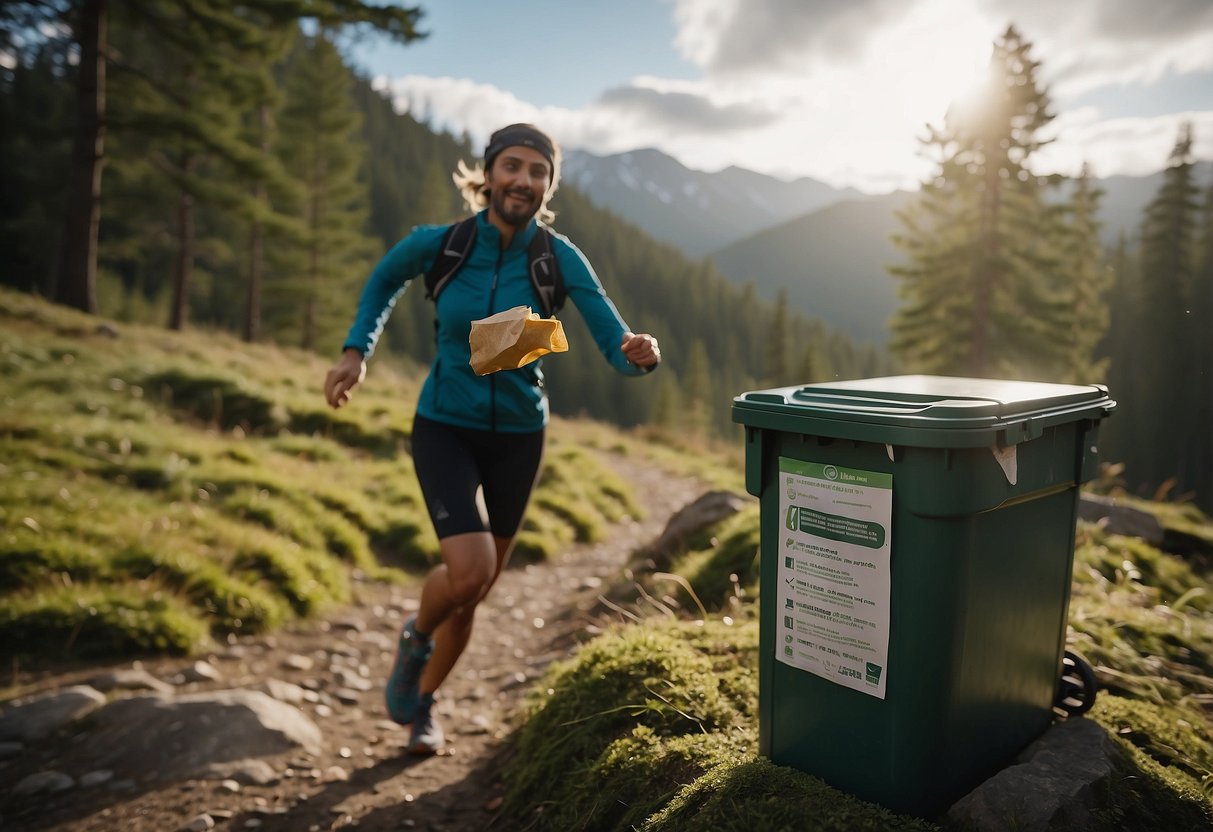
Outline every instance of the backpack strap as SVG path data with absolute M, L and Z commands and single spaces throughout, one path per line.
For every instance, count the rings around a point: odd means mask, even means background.
M 541 308 L 541 315 L 546 318 L 554 317 L 562 308 L 567 297 L 567 293 L 559 263 L 552 249 L 550 232 L 544 227 L 539 226 L 528 247 L 529 268 L 530 278 Z
M 441 292 L 463 265 L 473 247 L 477 232 L 476 217 L 472 216 L 453 224 L 445 233 L 437 255 L 424 277 L 427 298 L 435 301 Z
M 528 246 L 529 274 L 543 317 L 553 317 L 561 310 L 568 296 L 559 263 L 552 249 L 551 232 L 540 225 Z M 477 232 L 476 217 L 472 216 L 451 225 L 445 233 L 437 255 L 424 277 L 427 298 L 436 301 L 440 293 L 462 267 L 474 245 Z

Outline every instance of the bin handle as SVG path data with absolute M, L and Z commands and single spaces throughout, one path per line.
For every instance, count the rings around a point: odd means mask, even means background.
M 960 399 L 954 398 L 922 397 L 914 401 L 846 396 L 823 393 L 809 393 L 799 390 L 792 394 L 791 398 L 803 401 L 808 400 L 814 404 L 826 408 L 843 409 L 854 412 L 881 413 L 913 413 L 920 412 L 932 407 L 943 405 L 950 407 L 978 407 L 1000 404 L 996 400 L 985 398 Z M 781 396 L 772 396 L 770 400 L 779 399 L 786 404 L 786 398 Z

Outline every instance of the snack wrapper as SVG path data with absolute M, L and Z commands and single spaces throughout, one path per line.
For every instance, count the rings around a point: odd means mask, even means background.
M 475 373 L 479 376 L 502 370 L 522 367 L 549 353 L 568 351 L 568 344 L 561 322 L 555 318 L 543 319 L 528 306 L 518 306 L 472 323 L 469 341 L 471 349 L 470 363 Z

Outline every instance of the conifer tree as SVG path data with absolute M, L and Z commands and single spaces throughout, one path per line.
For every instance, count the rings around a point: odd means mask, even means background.
M 1194 357 L 1195 331 L 1190 313 L 1195 264 L 1199 193 L 1193 177 L 1191 125 L 1182 126 L 1158 192 L 1146 209 L 1141 235 L 1141 340 L 1139 344 L 1143 383 L 1132 406 L 1147 410 L 1150 415 L 1143 427 L 1151 454 L 1142 461 L 1144 468 L 1128 474 L 1152 486 L 1159 486 L 1175 477 L 1183 488 L 1190 449 L 1185 444 L 1193 434 L 1184 428 L 1191 423 L 1188 364 Z
M 1110 256 L 1112 283 L 1109 293 L 1109 327 L 1098 354 L 1108 361 L 1107 383 L 1111 396 L 1120 403 L 1116 415 L 1101 428 L 1101 450 L 1109 461 L 1125 464 L 1129 470 L 1136 470 L 1138 459 L 1144 449 L 1133 439 L 1140 434 L 1136 409 L 1128 403 L 1135 399 L 1142 384 L 1140 356 L 1142 342 L 1140 309 L 1142 296 L 1137 251 L 1130 246 L 1127 234 L 1122 231 Z
M 1055 374 L 1062 362 L 1068 324 L 1064 293 L 1058 291 L 1058 267 L 1051 234 L 1053 218 L 1044 202 L 1041 184 L 1028 167 L 1032 155 L 1047 142 L 1041 135 L 1052 119 L 1049 97 L 1037 80 L 1038 63 L 1030 56 L 1030 45 L 1012 25 L 994 45 L 982 96 L 950 107 L 943 128 L 930 127 L 924 145 L 939 158 L 939 172 L 923 184 L 919 201 L 899 216 L 906 230 L 894 238 L 910 262 L 891 270 L 900 280 L 901 306 L 894 317 L 892 348 L 910 370 L 958 375 L 1023 377 Z
M 1099 235 L 1101 224 L 1098 220 L 1099 202 L 1104 192 L 1093 184 L 1089 166 L 1084 164 L 1076 181 L 1073 195 L 1066 207 L 1066 220 L 1062 228 L 1062 248 L 1065 267 L 1061 272 L 1063 296 L 1068 295 L 1070 306 L 1069 332 L 1065 333 L 1067 351 L 1057 380 L 1075 383 L 1096 383 L 1104 380 L 1108 360 L 1096 356 L 1096 349 L 1106 334 L 1109 318 L 1106 295 L 1111 283 L 1111 271 L 1104 263 Z
M 303 348 L 310 349 L 321 344 L 321 335 L 331 335 L 345 317 L 343 300 L 355 295 L 379 246 L 366 234 L 368 193 L 365 184 L 359 181 L 358 170 L 367 152 L 360 138 L 361 119 L 351 96 L 351 76 L 332 42 L 323 34 L 301 39 L 290 60 L 285 83 L 285 105 L 281 113 L 278 152 L 284 166 L 303 189 L 294 209 L 302 225 L 301 237 L 277 246 L 275 292 L 279 307 L 270 313 L 278 332 L 292 331 Z
M 774 311 L 766 343 L 766 369 L 767 383 L 771 386 L 779 386 L 791 383 L 788 379 L 790 370 L 788 320 L 788 302 L 786 288 L 780 288 L 775 301 Z
M 420 9 L 393 5 L 375 5 L 362 0 L 126 0 L 114 5 L 105 0 L 62 0 L 58 2 L 31 2 L 0 4 L 0 21 L 54 18 L 69 28 L 79 50 L 80 71 L 76 73 L 76 111 L 71 172 L 67 193 L 56 296 L 61 301 L 90 312 L 96 311 L 96 287 L 98 230 L 101 219 L 101 193 L 107 125 L 112 121 L 107 111 L 106 83 L 108 59 L 123 52 L 108 47 L 114 15 L 120 13 L 131 38 L 177 50 L 181 57 L 194 60 L 203 71 L 211 70 L 224 45 L 246 48 L 257 41 L 260 26 L 270 19 L 277 26 L 302 18 L 312 18 L 327 26 L 366 25 L 403 43 L 419 37 L 416 26 L 421 14 Z M 179 151 L 177 177 L 183 182 L 196 178 L 197 157 L 190 150 Z M 188 226 L 192 221 L 192 195 L 179 204 L 185 249 L 189 249 Z M 152 67 L 129 66 L 151 83 L 163 82 Z M 173 322 L 177 322 L 183 311 L 174 303 Z M 188 264 L 188 255 L 178 260 Z
M 1199 240 L 1199 261 L 1195 272 L 1191 306 L 1191 313 L 1196 335 L 1192 356 L 1194 364 L 1190 377 L 1194 380 L 1196 399 L 1194 408 L 1195 442 L 1190 467 L 1193 477 L 1191 486 L 1195 491 L 1198 504 L 1208 513 L 1213 513 L 1213 182 L 1204 191 Z

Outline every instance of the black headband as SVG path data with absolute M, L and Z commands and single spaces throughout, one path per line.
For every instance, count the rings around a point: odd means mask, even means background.
M 494 159 L 505 148 L 513 146 L 523 146 L 531 148 L 544 156 L 551 165 L 555 167 L 553 142 L 543 132 L 529 124 L 514 124 L 500 129 L 492 135 L 484 154 L 486 169 L 491 168 Z

